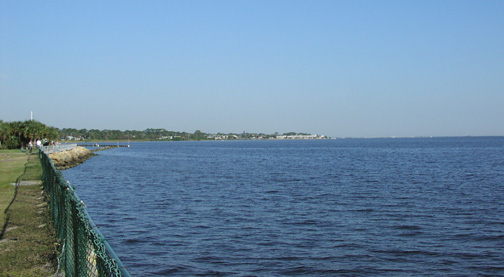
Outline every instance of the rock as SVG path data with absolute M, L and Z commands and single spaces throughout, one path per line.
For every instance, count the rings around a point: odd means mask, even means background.
M 54 153 L 49 155 L 53 162 L 57 170 L 65 169 L 73 167 L 82 163 L 96 154 L 92 153 L 93 152 L 83 147 L 76 147 L 71 150 L 63 151 Z

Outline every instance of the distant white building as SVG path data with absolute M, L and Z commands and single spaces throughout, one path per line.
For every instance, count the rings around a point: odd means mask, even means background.
M 68 136 L 67 135 L 66 140 L 74 140 L 78 141 L 81 140 L 81 137 Z
M 324 136 L 320 136 L 316 134 L 314 135 L 280 135 L 276 136 L 276 139 L 283 140 L 295 140 L 312 139 L 323 139 L 327 138 Z

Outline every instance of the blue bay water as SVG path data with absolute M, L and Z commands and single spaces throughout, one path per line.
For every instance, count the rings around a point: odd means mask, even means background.
M 63 171 L 65 178 L 75 186 L 95 222 L 131 273 L 137 276 L 162 275 L 211 275 L 258 276 L 293 275 L 475 275 L 479 274 L 504 275 L 504 137 L 457 137 L 451 138 L 378 139 L 352 139 L 309 141 L 225 141 L 132 143 L 130 148 L 120 148 L 98 152 L 98 156 L 77 167 Z

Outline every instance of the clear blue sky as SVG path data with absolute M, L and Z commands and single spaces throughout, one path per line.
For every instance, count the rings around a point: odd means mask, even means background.
M 504 135 L 504 0 L 446 1 L 294 1 L 46 1 L 0 1 L 0 119 L 6 121 L 27 120 L 32 110 L 36 120 L 57 128 L 141 130 L 153 128 L 193 132 L 198 129 L 204 132 L 306 132 L 338 137 L 417 136 Z

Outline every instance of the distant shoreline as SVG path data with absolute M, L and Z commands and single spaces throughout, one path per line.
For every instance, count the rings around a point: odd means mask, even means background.
M 281 141 L 304 140 L 333 140 L 356 139 L 426 139 L 433 138 L 431 139 L 448 138 L 504 138 L 504 136 L 499 135 L 477 136 L 467 135 L 465 136 L 408 136 L 400 137 L 402 136 L 380 137 L 335 137 L 317 138 L 307 139 L 309 138 L 297 139 L 278 139 L 274 138 L 262 139 L 204 139 L 197 140 L 195 139 L 183 140 L 161 140 L 163 139 L 155 140 L 144 139 L 126 140 L 93 140 L 89 139 L 83 140 L 60 140 L 61 143 L 119 143 L 144 142 L 165 142 L 188 141 Z

